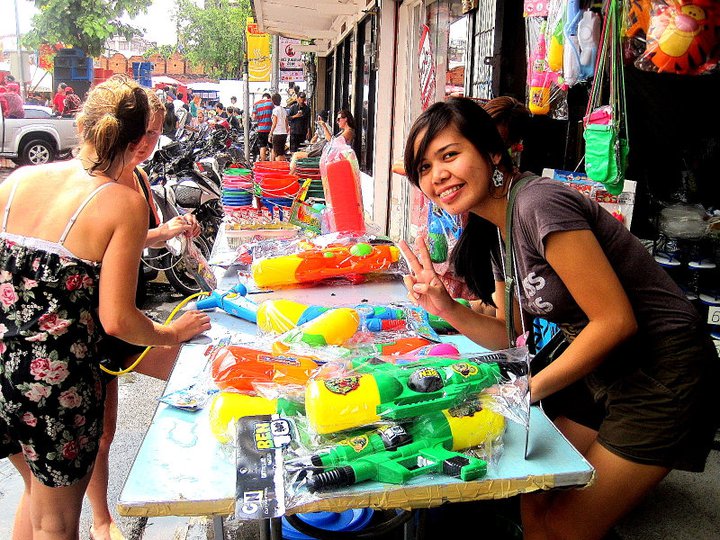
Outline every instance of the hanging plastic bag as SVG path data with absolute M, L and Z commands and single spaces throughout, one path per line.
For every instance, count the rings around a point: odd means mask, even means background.
M 585 157 L 586 173 L 591 180 L 602 183 L 610 194 L 619 195 L 623 190 L 629 150 L 625 99 L 624 72 L 621 45 L 620 20 L 620 8 L 616 0 L 610 0 L 602 31 L 600 55 L 584 121 Z M 609 78 L 609 104 L 601 105 L 601 95 L 605 76 Z

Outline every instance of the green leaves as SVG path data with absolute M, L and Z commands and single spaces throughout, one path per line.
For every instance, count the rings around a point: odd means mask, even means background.
M 205 9 L 199 8 L 190 0 L 177 0 L 174 18 L 178 27 L 178 44 L 192 64 L 202 66 L 207 74 L 217 78 L 240 79 L 242 75 L 242 68 L 245 55 L 245 32 L 246 18 L 251 15 L 249 0 L 240 0 L 230 6 L 228 2 L 217 2 L 218 7 L 211 7 L 209 1 Z
M 142 30 L 122 22 L 120 18 L 126 13 L 131 17 L 147 10 L 153 0 L 35 0 L 35 4 L 41 12 L 33 17 L 33 28 L 24 38 L 24 46 L 37 49 L 41 43 L 55 43 L 60 42 L 80 49 L 90 56 L 99 56 L 104 52 L 106 39 L 118 33 L 129 39 L 135 35 L 142 35 Z

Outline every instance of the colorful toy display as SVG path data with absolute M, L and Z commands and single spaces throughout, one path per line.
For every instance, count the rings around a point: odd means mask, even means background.
M 252 263 L 251 270 L 253 279 L 259 287 L 268 288 L 320 281 L 327 278 L 356 276 L 389 269 L 392 264 L 399 261 L 399 250 L 396 246 L 386 244 L 372 245 L 368 243 L 360 242 L 350 245 L 331 245 L 325 248 L 309 246 L 305 250 L 292 254 L 257 259 Z

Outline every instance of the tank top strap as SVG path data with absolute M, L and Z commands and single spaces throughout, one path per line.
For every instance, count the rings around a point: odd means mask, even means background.
M 64 231 L 61 237 L 58 242 L 62 247 L 66 238 L 81 212 L 89 202 L 93 199 L 96 194 L 105 188 L 111 185 L 111 183 L 105 183 L 95 188 L 86 198 L 79 206 L 68 222 Z
M 16 181 L 12 188 L 4 210 L 2 225 L 2 233 L 6 232 L 6 228 L 9 216 L 10 208 L 16 192 L 16 190 L 19 184 L 19 181 Z

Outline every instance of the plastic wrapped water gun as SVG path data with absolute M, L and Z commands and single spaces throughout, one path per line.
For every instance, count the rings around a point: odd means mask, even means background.
M 325 248 L 313 247 L 294 254 L 263 258 L 254 261 L 251 267 L 252 276 L 259 287 L 267 288 L 320 281 L 327 278 L 340 277 L 352 278 L 357 276 L 388 269 L 394 263 L 398 262 L 400 253 L 396 246 L 384 244 L 373 245 L 361 242 L 351 245 L 331 245 Z
M 208 298 L 202 298 L 195 303 L 198 310 L 206 310 L 219 308 L 229 314 L 254 323 L 257 323 L 257 317 L 258 305 L 247 298 L 247 288 L 242 284 L 238 284 L 227 292 L 223 292 L 215 290 L 209 294 Z
M 326 311 L 310 321 L 290 330 L 281 336 L 278 342 L 278 350 L 283 350 L 282 344 L 304 343 L 313 347 L 332 345 L 342 345 L 357 332 L 360 320 L 358 312 L 351 308 L 334 308 Z
M 209 422 L 211 431 L 218 441 L 224 444 L 233 440 L 236 426 L 238 419 L 249 416 L 272 414 L 280 414 L 286 416 L 293 416 L 304 413 L 303 403 L 283 397 L 272 399 L 261 396 L 254 396 L 231 391 L 221 391 L 214 396 L 209 409 Z
M 254 383 L 265 383 L 305 385 L 312 374 L 318 367 L 319 360 L 315 357 L 289 354 L 276 355 L 272 353 L 256 349 L 233 345 L 216 348 L 211 355 L 211 376 L 220 390 L 236 390 L 242 392 L 255 393 Z
M 540 29 L 538 39 L 534 51 L 531 51 L 528 61 L 528 74 L 527 83 L 529 88 L 528 99 L 528 106 L 531 113 L 539 115 L 545 115 L 549 113 L 550 107 L 550 87 L 552 82 L 551 73 L 548 71 L 546 39 L 545 32 L 547 23 L 543 22 Z
M 350 361 L 353 375 L 326 379 L 311 378 L 306 387 L 305 402 L 309 426 L 318 434 L 327 434 L 374 424 L 382 420 L 402 420 L 457 406 L 465 400 L 473 398 L 483 390 L 498 383 L 509 380 L 511 372 L 514 376 L 527 375 L 527 363 L 510 363 L 502 352 L 463 358 L 427 357 L 417 361 L 393 363 L 374 358 L 361 358 Z
M 345 439 L 334 446 L 310 456 L 291 460 L 287 464 L 289 469 L 301 467 L 322 469 L 307 478 L 308 489 L 312 492 L 353 485 L 364 481 L 371 480 L 396 484 L 402 484 L 417 476 L 433 473 L 439 473 L 469 481 L 485 476 L 488 464 L 483 460 L 463 454 L 459 451 L 474 447 L 499 437 L 503 432 L 505 424 L 503 416 L 479 406 L 472 414 L 460 416 L 449 410 L 437 411 L 424 416 L 407 426 L 395 425 L 384 426 L 374 431 Z
M 328 306 L 308 305 L 286 299 L 271 299 L 261 303 L 258 308 L 257 324 L 260 330 L 264 332 L 281 333 L 302 325 L 318 317 L 333 308 Z M 357 312 L 360 319 L 360 326 L 369 331 L 398 330 L 406 328 L 406 317 L 403 309 L 389 306 L 380 306 L 369 304 L 362 304 L 352 307 Z

